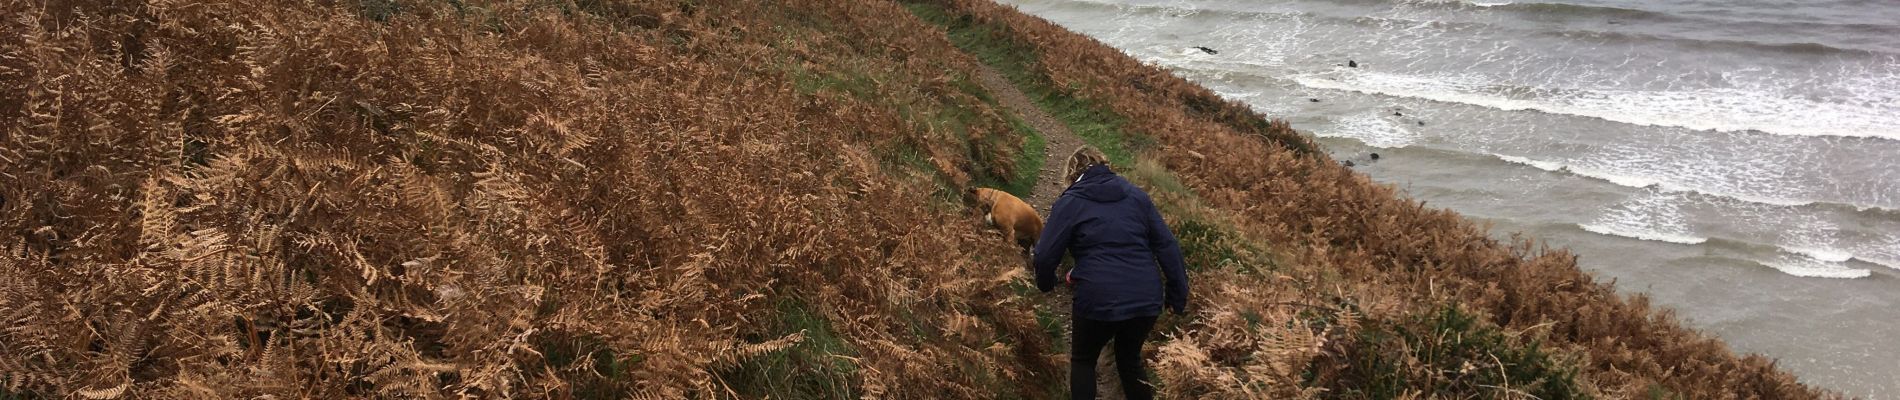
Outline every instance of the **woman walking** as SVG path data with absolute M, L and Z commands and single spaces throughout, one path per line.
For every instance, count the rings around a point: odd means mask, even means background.
M 1064 279 L 1074 287 L 1070 381 L 1072 399 L 1094 399 L 1097 359 L 1103 346 L 1112 340 L 1115 344 L 1115 359 L 1123 390 L 1129 399 L 1151 399 L 1154 391 L 1145 378 L 1141 349 L 1164 305 L 1177 315 L 1185 311 L 1188 286 L 1181 249 L 1147 194 L 1110 170 L 1103 152 L 1086 145 L 1076 150 L 1064 168 L 1069 187 L 1055 203 L 1032 255 L 1038 289 L 1047 293 L 1057 286 L 1056 270 L 1065 254 L 1072 254 L 1076 265 Z

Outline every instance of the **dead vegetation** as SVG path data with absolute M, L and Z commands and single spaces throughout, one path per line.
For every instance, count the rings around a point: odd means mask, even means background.
M 1496 240 L 1453 213 L 1424 207 L 1332 164 L 1294 131 L 1081 36 L 984 1 L 925 3 L 955 25 L 984 27 L 1010 51 L 965 55 L 952 41 L 957 29 L 925 22 L 904 6 L 886 1 L 240 1 L 0 1 L 0 209 L 0 397 L 175 397 L 1038 398 L 1061 381 L 1062 320 L 1029 299 L 1016 253 L 954 202 L 965 184 L 1023 188 L 1034 175 L 1034 135 L 1002 113 L 971 79 L 974 62 L 1013 55 L 1016 69 L 1002 68 L 1081 135 L 1131 165 L 1128 174 L 1152 190 L 1188 248 L 1196 285 L 1191 316 L 1164 320 L 1153 366 L 1164 391 L 1173 398 L 1638 396 L 1819 398 L 1761 357 L 1738 357 L 1638 298 L 1624 299 L 1576 269 L 1571 255 Z
M 1642 296 L 1622 296 L 1577 268 L 1574 255 L 1525 240 L 1502 242 L 1487 237 L 1484 228 L 1445 210 L 1429 208 L 1335 164 L 1286 124 L 1268 121 L 1239 103 L 1221 101 L 1207 90 L 1132 59 L 1107 46 L 1044 21 L 983 0 L 950 0 L 934 3 L 961 23 L 997 32 L 1034 53 L 1034 70 L 1066 94 L 1095 104 L 1126 121 L 1125 130 L 1153 138 L 1157 144 L 1149 153 L 1174 180 L 1192 194 L 1171 199 L 1176 204 L 1209 209 L 1195 213 L 1169 212 L 1176 225 L 1204 220 L 1194 214 L 1215 215 L 1246 242 L 1266 246 L 1273 257 L 1249 257 L 1244 245 L 1217 246 L 1237 255 L 1229 267 L 1197 271 L 1195 304 L 1204 308 L 1201 317 L 1174 332 L 1175 340 L 1162 346 L 1159 371 L 1167 391 L 1179 397 L 1263 398 L 1304 397 L 1587 397 L 1794 398 L 1838 397 L 1806 387 L 1759 355 L 1737 356 L 1716 340 L 1682 326 L 1667 310 L 1652 308 Z
M 1010 248 L 970 229 L 974 221 L 931 196 L 954 183 L 1011 176 L 1023 136 L 965 84 L 969 63 L 942 39 L 913 34 L 929 29 L 892 3 L 496 1 L 492 2 L 7 1 L 0 7 L 0 233 L 0 391 L 59 397 L 732 397 L 989 397 L 1005 382 L 1051 376 L 1045 335 L 1006 283 L 1018 274 Z

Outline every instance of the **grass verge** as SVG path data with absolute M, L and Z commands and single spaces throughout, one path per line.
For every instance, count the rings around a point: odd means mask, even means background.
M 992 187 L 1008 192 L 1019 197 L 1027 197 L 1034 189 L 1047 147 L 1046 138 L 1015 116 L 1008 116 L 1009 123 L 1013 130 L 1024 138 L 1024 143 L 1013 164 L 1013 173 L 1008 176 L 999 176 L 991 174 L 978 174 L 973 182 L 979 186 Z M 987 154 L 979 151 L 975 144 L 972 144 L 973 159 L 979 167 L 995 164 Z
M 805 332 L 805 340 L 789 348 L 750 359 L 741 363 L 734 369 L 721 374 L 724 381 L 746 398 L 810 399 L 823 398 L 855 398 L 857 393 L 854 383 L 858 367 L 849 358 L 856 351 L 838 335 L 827 318 L 814 310 L 810 304 L 796 299 L 787 299 L 780 303 L 765 337 L 780 337 L 801 331 Z
M 1151 143 L 1152 139 L 1139 135 L 1132 135 L 1125 131 L 1125 118 L 1088 100 L 1076 97 L 1053 86 L 1052 81 L 1038 70 L 1035 50 L 1012 40 L 1000 27 L 976 22 L 967 18 L 952 15 L 940 5 L 926 3 L 908 2 L 905 6 L 923 20 L 945 28 L 953 44 L 999 72 L 1028 96 L 1035 105 L 1048 112 L 1086 142 L 1102 150 L 1115 165 L 1130 165 L 1134 160 L 1134 151 Z
M 570 336 L 558 333 L 547 333 L 536 336 L 535 345 L 549 367 L 570 383 L 573 397 L 583 399 L 609 399 L 618 398 L 633 389 L 623 385 L 630 380 L 625 374 L 636 369 L 643 359 L 640 355 L 634 354 L 622 357 L 602 340 L 591 336 Z
M 1047 142 L 1038 132 L 1015 116 L 1004 113 L 1008 134 L 993 134 L 987 116 L 978 112 L 979 105 L 986 105 L 992 110 L 1002 109 L 994 97 L 966 77 L 955 76 L 952 85 L 969 97 L 941 98 L 948 103 L 936 104 L 909 99 L 881 97 L 879 83 L 895 81 L 895 77 L 878 75 L 866 71 L 861 59 L 848 59 L 840 61 L 833 60 L 829 67 L 811 67 L 784 60 L 784 69 L 799 93 L 806 96 L 822 96 L 835 95 L 852 98 L 890 108 L 920 131 L 952 133 L 970 162 L 969 170 L 970 184 L 1000 189 L 1023 197 L 1033 190 Z M 958 191 L 949 176 L 936 169 L 922 143 L 899 142 L 880 154 L 886 168 L 902 168 L 934 178 L 944 190 L 938 197 L 955 199 Z
M 1521 342 L 1474 315 L 1453 306 L 1444 306 L 1429 314 L 1405 319 L 1395 323 L 1374 324 L 1359 334 L 1352 346 L 1341 386 L 1333 388 L 1343 398 L 1394 398 L 1418 391 L 1456 397 L 1522 398 L 1526 395 L 1545 400 L 1587 398 L 1576 381 L 1577 367 L 1557 359 L 1535 340 Z

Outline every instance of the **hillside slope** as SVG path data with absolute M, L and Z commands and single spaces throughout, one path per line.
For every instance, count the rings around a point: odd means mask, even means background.
M 1156 194 L 1195 264 L 1193 313 L 1163 320 L 1154 352 L 1156 379 L 1170 397 L 1571 397 L 1806 398 L 1822 396 L 1758 357 L 1743 357 L 1579 272 L 1568 254 L 1495 241 L 1453 213 L 1426 208 L 1335 165 L 1297 132 L 1078 35 L 985 1 L 902 3 L 876 0 L 642 1 L 61 1 L 0 1 L 0 184 L 0 397 L 255 397 L 1049 398 L 1062 391 L 1066 309 L 1027 286 L 1020 261 L 957 197 L 962 187 L 981 184 L 1028 195 L 1051 147 L 978 81 L 988 64 L 1082 140 L 1107 149 L 1124 172 Z
M 979 234 L 953 198 L 956 183 L 1011 181 L 1025 134 L 995 112 L 969 81 L 970 64 L 943 40 L 906 34 L 929 29 L 895 4 L 630 2 L 59 2 L 71 9 L 9 0 L 0 45 L 0 226 L 0 316 L 10 327 L 0 333 L 0 386 L 15 393 L 107 397 L 586 396 L 650 395 L 844 397 L 863 395 L 987 397 L 1000 381 L 1053 375 L 1042 330 L 1006 282 L 1015 276 L 1008 247 Z
M 1154 141 L 1143 155 L 1163 165 L 1212 214 L 1224 216 L 1245 242 L 1266 247 L 1279 261 L 1262 272 L 1294 284 L 1213 284 L 1221 294 L 1196 300 L 1209 308 L 1173 342 L 1163 346 L 1160 374 L 1176 395 L 1275 397 L 1304 394 L 1351 397 L 1591 397 L 1784 398 L 1838 397 L 1803 386 L 1759 356 L 1738 357 L 1716 340 L 1682 326 L 1669 311 L 1651 308 L 1642 296 L 1624 298 L 1578 269 L 1573 255 L 1525 240 L 1501 243 L 1486 236 L 1485 229 L 1446 210 L 1432 209 L 1337 165 L 1284 124 L 1270 123 L 1240 103 L 1223 101 L 1209 91 L 1134 60 L 1105 45 L 1042 20 L 984 0 L 950 0 L 927 5 L 949 29 L 976 32 L 1019 53 L 1033 54 L 1028 67 L 1048 86 L 1120 118 L 1122 135 Z M 1262 329 L 1261 325 L 1309 325 L 1323 334 L 1313 345 L 1318 355 L 1273 350 L 1306 332 Z M 1286 319 L 1285 305 L 1306 309 Z M 1175 212 L 1174 223 L 1196 222 Z M 1331 323 L 1363 317 L 1363 324 Z M 1284 299 L 1263 304 L 1260 297 Z M 1220 274 L 1202 270 L 1195 277 Z

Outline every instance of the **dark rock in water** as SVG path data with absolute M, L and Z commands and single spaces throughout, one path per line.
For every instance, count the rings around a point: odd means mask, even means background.
M 1314 98 L 1309 98 L 1309 102 L 1317 103 L 1321 101 L 1320 99 Z
M 1218 51 L 1207 47 L 1199 46 L 1193 46 L 1192 48 L 1199 50 L 1211 55 L 1220 53 Z
M 1382 157 L 1377 153 L 1370 153 L 1369 156 L 1371 160 L 1378 160 Z
M 1347 66 L 1351 68 L 1357 68 L 1360 66 L 1355 62 L 1357 61 L 1351 60 L 1349 59 Z
M 1342 165 L 1346 167 L 1353 167 L 1356 165 L 1352 161 L 1348 160 L 1342 162 Z

